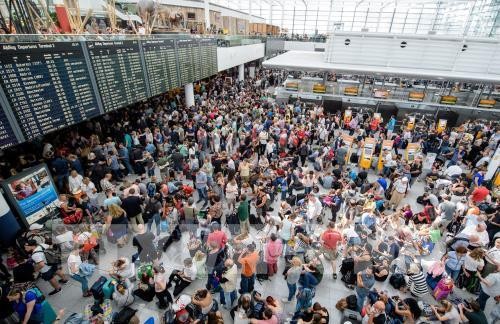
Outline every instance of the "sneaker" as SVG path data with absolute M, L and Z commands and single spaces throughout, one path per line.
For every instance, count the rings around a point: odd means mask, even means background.
M 69 280 L 59 279 L 58 282 L 62 284 L 66 284 L 68 281 Z
M 51 296 L 56 294 L 62 290 L 61 288 L 57 288 L 59 289 L 55 289 L 49 293 L 47 294 Z
M 283 298 L 280 300 L 284 303 L 289 303 L 292 302 L 287 299 L 287 298 Z
M 337 274 L 335 273 L 332 274 L 333 280 L 336 280 L 337 278 Z

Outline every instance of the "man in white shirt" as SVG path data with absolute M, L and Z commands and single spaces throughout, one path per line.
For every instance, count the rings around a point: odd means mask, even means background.
M 81 192 L 81 187 L 83 183 L 83 177 L 79 174 L 78 174 L 76 170 L 72 170 L 69 177 L 68 178 L 68 184 L 70 192 L 71 193 L 75 194 L 76 193 Z
M 172 282 L 176 283 L 175 284 L 173 295 L 175 297 L 177 296 L 196 279 L 197 271 L 196 265 L 193 263 L 191 258 L 186 258 L 184 261 L 184 267 L 182 271 L 177 270 L 173 270 L 169 278 L 167 285 L 168 290 L 172 286 Z
M 308 195 L 307 203 L 306 208 L 307 206 L 306 216 L 307 226 L 309 230 L 309 231 L 313 231 L 312 224 L 314 220 L 318 218 L 321 214 L 322 210 L 322 205 L 319 199 L 312 194 Z

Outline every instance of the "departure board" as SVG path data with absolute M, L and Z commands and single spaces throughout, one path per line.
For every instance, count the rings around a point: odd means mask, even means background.
M 218 73 L 217 58 L 217 40 L 215 39 L 206 38 L 200 40 L 200 49 L 202 77 L 200 78 L 205 78 L 214 75 Z
M 196 81 L 195 74 L 195 63 L 199 68 L 199 61 L 194 60 L 194 53 L 192 53 L 198 49 L 198 42 L 193 39 L 182 39 L 177 41 L 177 46 L 178 60 L 180 81 L 181 85 L 185 85 L 192 82 Z
M 0 149 L 2 149 L 18 144 L 18 142 L 11 125 L 9 121 L 3 108 L 0 107 Z
M 147 40 L 141 41 L 148 76 L 148 80 L 152 97 L 153 96 L 158 95 L 180 86 L 177 73 L 177 65 L 175 47 L 175 41 L 170 39 L 157 39 L 155 40 Z
M 87 42 L 90 59 L 96 79 L 105 112 L 112 111 L 132 104 L 147 98 L 146 84 L 145 77 L 142 65 L 138 40 L 124 40 L 122 41 L 91 41 Z
M 100 113 L 94 91 L 91 82 L 82 47 L 79 42 L 45 42 L 40 43 L 0 44 L 0 66 L 1 81 L 5 94 L 16 119 L 26 140 L 32 139 L 36 137 L 96 116 Z

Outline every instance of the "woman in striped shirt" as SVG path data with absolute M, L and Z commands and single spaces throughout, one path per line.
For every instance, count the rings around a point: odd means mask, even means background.
M 416 297 L 422 297 L 428 293 L 428 287 L 426 281 L 425 275 L 421 269 L 416 263 L 412 263 L 409 268 L 407 273 L 408 277 L 408 287 L 412 295 Z

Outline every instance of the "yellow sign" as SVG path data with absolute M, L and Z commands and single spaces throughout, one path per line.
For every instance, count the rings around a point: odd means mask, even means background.
M 348 125 L 350 122 L 352 118 L 352 110 L 345 110 L 344 115 L 343 121 L 344 123 L 344 127 Z
M 384 149 L 387 149 L 388 151 L 392 151 L 393 145 L 393 140 L 384 140 L 382 143 L 382 147 L 380 153 L 377 167 L 380 172 L 383 168 L 383 162 L 384 164 L 383 157 L 383 153 Z
M 410 116 L 408 120 L 407 127 L 407 129 L 411 131 L 412 130 L 414 129 L 415 123 L 415 116 Z
M 364 142 L 364 145 L 362 151 L 361 158 L 359 164 L 361 168 L 365 169 L 369 169 L 371 165 L 372 156 L 373 156 L 375 150 L 375 146 L 376 142 L 374 138 L 366 138 Z
M 342 135 L 342 139 L 343 143 L 347 146 L 347 153 L 345 159 L 346 159 L 346 163 L 349 163 L 350 159 L 352 145 L 354 142 L 354 137 L 349 135 L 343 134 Z
M 410 163 L 415 159 L 415 156 L 418 151 L 420 147 L 418 143 L 409 143 L 406 150 L 406 157 L 405 155 L 406 160 Z
M 447 124 L 447 120 L 445 119 L 439 119 L 436 130 L 438 134 L 439 134 L 445 131 Z

